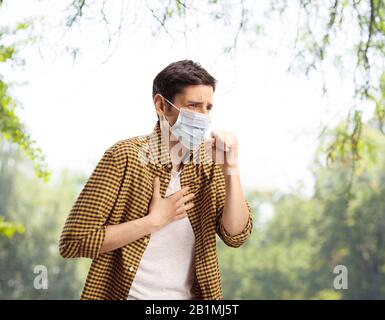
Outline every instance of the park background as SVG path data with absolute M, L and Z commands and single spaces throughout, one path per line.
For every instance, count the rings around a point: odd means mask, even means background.
M 78 299 L 90 264 L 89 259 L 63 259 L 58 253 L 58 240 L 66 217 L 83 185 L 106 149 L 118 140 L 149 133 L 157 120 L 151 95 L 153 77 L 171 62 L 188 59 L 198 62 L 219 81 L 214 97 L 213 128 L 233 131 L 239 139 L 241 179 L 247 198 L 253 209 L 254 229 L 248 241 L 239 248 L 230 248 L 218 239 L 218 251 L 225 299 L 383 299 L 385 292 L 385 126 L 385 5 L 383 0 L 222 0 L 144 0 L 88 0 L 0 0 L 0 299 Z M 343 265 L 348 271 L 348 289 L 335 288 L 335 267 Z M 48 269 L 48 289 L 36 289 L 34 283 L 40 265 Z

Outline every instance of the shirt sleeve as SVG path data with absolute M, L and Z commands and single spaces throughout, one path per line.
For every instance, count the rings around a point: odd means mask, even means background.
M 111 146 L 104 154 L 84 186 L 74 204 L 67 218 L 59 240 L 59 251 L 61 256 L 65 258 L 72 258 L 85 257 L 93 259 L 98 257 L 105 237 L 106 229 L 105 223 L 116 201 L 120 188 L 121 178 L 114 159 L 112 148 Z
M 253 216 L 251 207 L 246 199 L 245 201 L 247 206 L 249 210 L 249 217 L 247 222 L 244 228 L 240 233 L 235 235 L 231 235 L 225 228 L 222 222 L 222 218 L 225 200 L 225 179 L 223 171 L 219 165 L 215 165 L 215 174 L 216 196 L 216 232 L 226 245 L 235 248 L 240 246 L 246 242 L 252 231 L 253 227 Z

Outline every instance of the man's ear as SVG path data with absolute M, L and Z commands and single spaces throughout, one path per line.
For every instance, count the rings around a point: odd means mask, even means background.
M 160 119 L 164 114 L 164 113 L 162 110 L 161 112 L 158 110 L 156 110 L 157 116 L 159 120 L 160 120 Z
M 160 119 L 159 112 L 161 111 L 163 114 L 165 106 L 163 99 L 162 100 L 161 95 L 157 94 L 156 93 L 153 100 L 154 104 L 158 119 Z

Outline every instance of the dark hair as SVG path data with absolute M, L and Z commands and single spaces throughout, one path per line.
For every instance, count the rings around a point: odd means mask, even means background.
M 215 90 L 217 80 L 212 76 L 198 63 L 194 62 L 191 60 L 181 60 L 170 64 L 165 68 L 154 78 L 153 83 L 152 96 L 154 97 L 158 93 L 172 102 L 174 102 L 175 95 L 183 91 L 186 86 L 193 85 L 209 85 Z

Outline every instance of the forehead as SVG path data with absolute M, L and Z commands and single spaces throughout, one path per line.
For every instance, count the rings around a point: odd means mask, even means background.
M 211 86 L 205 85 L 192 85 L 185 87 L 181 93 L 181 98 L 185 100 L 192 100 L 197 102 L 201 101 L 202 102 L 212 102 L 213 96 L 213 89 Z

